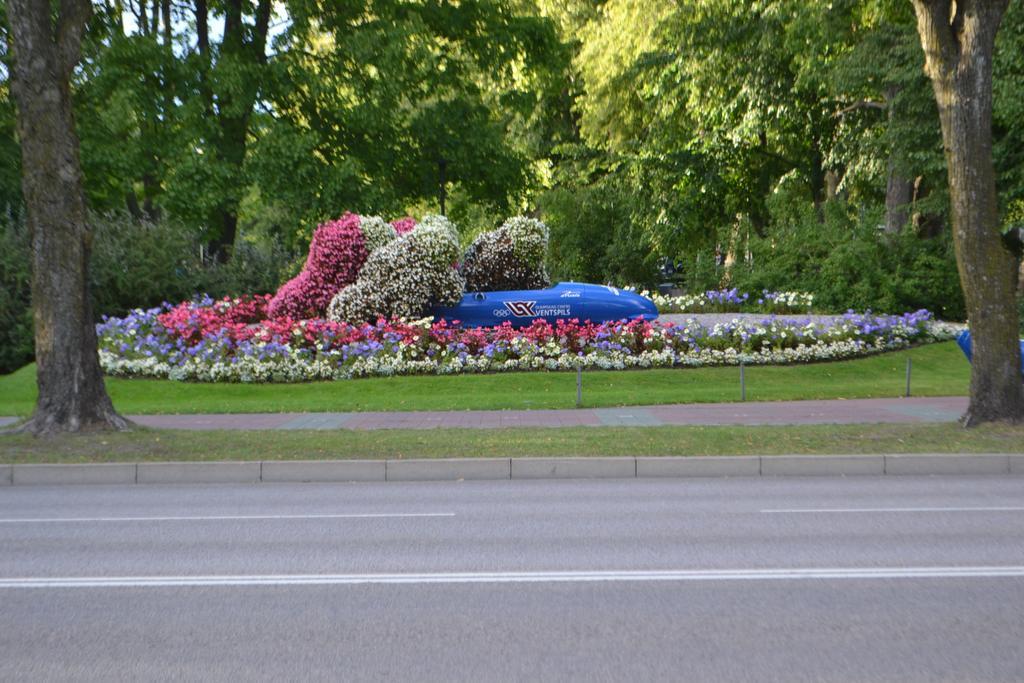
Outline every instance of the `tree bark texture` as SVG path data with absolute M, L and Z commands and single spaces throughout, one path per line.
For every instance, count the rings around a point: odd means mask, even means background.
M 49 0 L 8 0 L 8 13 L 15 58 L 12 87 L 15 96 L 23 165 L 22 186 L 32 238 L 32 293 L 39 396 L 34 413 L 24 428 L 38 435 L 72 431 L 127 428 L 128 423 L 116 413 L 107 394 L 97 353 L 97 341 L 88 290 L 88 269 L 91 235 L 87 222 L 77 135 L 74 126 L 69 80 L 80 55 L 81 37 L 91 9 L 88 0 L 62 0 L 56 27 L 52 20 Z
M 885 231 L 890 234 L 898 233 L 908 224 L 910 217 L 910 206 L 913 199 L 914 184 L 913 180 L 902 177 L 895 168 L 895 164 L 890 160 L 887 177 L 887 183 L 885 205 Z
M 900 232 L 908 223 L 910 215 L 910 205 L 913 200 L 914 187 L 913 180 L 904 177 L 900 170 L 900 160 L 895 144 L 889 154 L 887 173 L 887 181 L 885 203 L 885 233 L 894 234 Z M 896 116 L 896 99 L 900 92 L 900 87 L 891 84 L 885 89 L 884 107 L 886 111 L 888 124 L 890 131 L 894 127 Z
M 948 174 L 955 251 L 971 329 L 973 348 L 969 406 L 962 423 L 969 426 L 989 421 L 1024 422 L 1024 385 L 1022 381 L 1018 314 L 1015 299 L 1017 256 L 1005 245 L 1000 235 L 994 167 L 992 160 L 992 62 L 996 32 L 1009 0 L 914 0 L 918 27 L 926 58 L 925 69 L 933 85 L 940 116 Z

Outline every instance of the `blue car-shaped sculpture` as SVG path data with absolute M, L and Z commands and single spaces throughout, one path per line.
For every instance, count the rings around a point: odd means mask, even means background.
M 581 322 L 589 320 L 595 323 L 634 319 L 653 320 L 658 317 L 658 310 L 651 300 L 633 292 L 608 286 L 568 282 L 561 282 L 547 289 L 475 292 L 464 295 L 461 302 L 454 306 L 436 306 L 431 310 L 435 318 L 455 322 L 465 327 L 492 327 L 508 322 L 515 328 L 528 326 L 538 319 L 553 323 L 558 320 L 577 319 Z
M 970 332 L 969 330 L 964 330 L 957 336 L 957 343 L 969 361 L 972 361 L 972 344 Z M 1023 376 L 1024 374 L 1024 340 L 1020 340 L 1022 363 L 1021 370 Z

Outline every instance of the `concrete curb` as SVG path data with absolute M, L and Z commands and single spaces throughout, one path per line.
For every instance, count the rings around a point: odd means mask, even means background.
M 636 457 L 636 477 L 641 478 L 711 477 L 748 476 L 760 476 L 762 464 L 760 456 L 718 456 L 684 457 L 667 456 L 663 457 Z
M 602 478 L 636 478 L 636 459 L 632 457 L 602 457 L 548 458 L 516 458 L 511 460 L 511 479 Z
M 93 464 L 29 464 L 12 466 L 12 485 L 69 485 L 92 484 L 132 484 L 137 482 L 137 465 L 133 463 L 97 463 Z
M 482 480 L 510 479 L 510 458 L 482 458 L 480 459 L 438 459 L 386 460 L 386 480 L 391 481 Z
M 190 462 L 138 463 L 137 483 L 184 484 L 209 483 L 255 483 L 261 481 L 261 462 Z
M 765 476 L 826 476 L 881 475 L 885 473 L 885 455 L 840 455 L 824 457 L 818 456 L 793 455 L 790 456 L 761 457 L 761 474 Z
M 592 478 L 675 478 L 779 476 L 1024 475 L 1024 454 L 893 454 L 889 455 L 839 455 L 819 456 L 797 455 L 755 456 L 500 458 L 278 461 L 57 464 L 0 464 L 0 485 L 161 484 L 298 482 L 427 481 Z
M 1010 456 L 994 454 L 964 455 L 956 454 L 921 454 L 917 455 L 885 455 L 885 473 L 893 475 L 994 474 L 1010 474 Z
M 261 481 L 266 482 L 317 482 L 386 481 L 386 460 L 337 460 L 335 461 L 266 461 L 262 462 Z

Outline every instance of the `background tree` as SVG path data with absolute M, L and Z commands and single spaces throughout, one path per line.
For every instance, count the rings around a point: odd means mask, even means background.
M 931 79 L 938 106 L 948 170 L 954 241 L 973 339 L 973 352 L 969 407 L 962 421 L 969 426 L 994 420 L 1024 421 L 1024 383 L 1021 378 L 1018 313 L 1015 303 L 1021 244 L 1016 234 L 1001 235 L 992 143 L 993 82 L 992 73 L 996 34 L 1009 0 L 914 0 L 927 74 Z
M 55 21 L 48 0 L 9 0 L 7 7 L 15 61 L 13 84 L 22 157 L 22 184 L 32 244 L 32 293 L 39 395 L 36 408 L 25 428 L 36 434 L 127 427 L 126 421 L 117 415 L 106 392 L 98 360 L 95 328 L 88 291 L 90 240 L 70 91 L 70 77 L 80 57 L 81 38 L 90 12 L 89 0 L 62 0 Z
M 405 206 L 433 201 L 437 194 L 439 161 L 445 160 L 447 177 L 458 195 L 491 207 L 496 214 L 520 208 L 536 173 L 530 161 L 542 155 L 544 119 L 536 114 L 557 84 L 552 77 L 564 57 L 550 20 L 530 14 L 530 4 L 506 1 L 452 3 L 376 1 L 368 3 L 324 3 L 294 0 L 289 6 L 291 24 L 282 38 L 280 60 L 282 86 L 273 91 L 273 118 L 267 120 L 251 162 L 266 197 L 278 197 L 307 217 L 322 216 L 344 206 L 366 212 L 400 212 Z M 293 181 L 296 170 L 308 182 L 302 186 Z

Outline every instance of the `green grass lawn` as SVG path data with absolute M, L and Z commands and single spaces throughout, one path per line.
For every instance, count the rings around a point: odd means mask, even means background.
M 482 375 L 393 377 L 296 384 L 200 384 L 161 380 L 108 378 L 107 386 L 118 410 L 126 414 L 448 410 L 570 408 L 575 406 L 575 373 L 536 372 Z M 912 394 L 919 396 L 966 395 L 969 381 L 969 365 L 953 341 L 849 361 L 786 366 L 746 367 L 747 401 L 780 400 L 895 397 L 904 394 L 906 358 L 913 359 Z M 584 372 L 584 407 L 739 401 L 739 368 L 716 368 L 591 372 Z M 34 366 L 27 366 L 16 372 L 0 377 L 0 415 L 27 416 L 33 408 L 36 394 Z
M 39 439 L 23 434 L 0 435 L 0 463 L 118 462 L 131 461 L 426 458 L 447 457 L 610 456 L 727 455 L 983 452 L 1024 452 L 1024 427 L 989 425 L 966 430 L 953 423 L 934 424 L 822 425 L 738 427 L 734 426 L 629 428 L 589 427 L 523 430 L 519 429 L 474 430 L 462 429 L 356 431 L 226 431 L 192 432 L 141 429 L 125 433 L 76 435 Z

